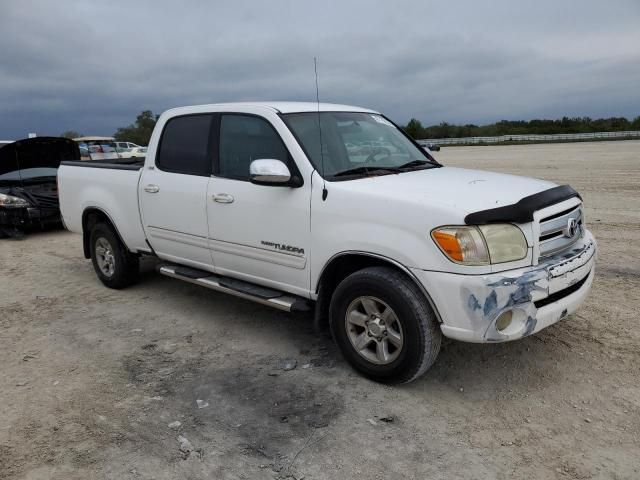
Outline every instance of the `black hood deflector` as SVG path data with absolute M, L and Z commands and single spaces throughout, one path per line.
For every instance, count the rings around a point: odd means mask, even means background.
M 523 198 L 515 204 L 480 211 L 469 214 L 465 218 L 465 223 L 469 225 L 478 225 L 501 222 L 514 223 L 524 223 L 533 221 L 533 212 L 568 199 L 574 197 L 583 198 L 573 188 L 568 185 L 563 185 L 528 196 Z

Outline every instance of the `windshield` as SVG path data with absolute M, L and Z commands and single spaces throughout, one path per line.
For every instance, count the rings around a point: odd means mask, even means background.
M 381 173 L 400 173 L 407 170 L 397 170 L 412 162 L 412 168 L 427 168 L 439 166 L 431 156 L 411 142 L 396 126 L 380 115 L 376 114 L 353 112 L 303 112 L 283 115 L 284 120 L 295 135 L 317 170 L 324 173 L 325 178 L 332 179 L 353 171 L 353 177 Z M 322 156 L 320 149 L 320 137 L 322 137 Z

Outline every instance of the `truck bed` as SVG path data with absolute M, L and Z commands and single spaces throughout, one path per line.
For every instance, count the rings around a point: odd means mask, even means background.
M 132 252 L 149 250 L 142 226 L 138 204 L 138 184 L 144 159 L 130 159 L 77 161 L 63 161 L 58 171 L 58 182 L 61 214 L 66 227 L 72 232 L 83 233 L 83 214 L 91 209 L 98 210 L 107 215 L 116 227 L 122 240 Z
M 97 160 L 75 161 L 64 161 L 60 163 L 63 165 L 78 167 L 127 170 L 140 170 L 144 165 L 144 157 L 140 158 L 128 158 L 108 160 Z

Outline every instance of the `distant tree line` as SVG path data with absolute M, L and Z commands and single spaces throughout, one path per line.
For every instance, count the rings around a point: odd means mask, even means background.
M 403 129 L 415 139 L 440 138 L 450 138 L 509 135 L 578 133 L 619 131 L 632 130 L 640 130 L 640 115 L 631 121 L 623 117 L 616 117 L 597 119 L 592 119 L 588 117 L 565 117 L 556 120 L 538 119 L 527 121 L 514 121 L 504 120 L 491 124 L 478 126 L 473 124 L 456 125 L 445 122 L 435 125 L 424 127 L 419 120 L 412 118 Z
M 445 122 L 435 125 L 424 127 L 419 120 L 413 118 L 402 128 L 415 139 L 437 138 L 452 138 L 486 136 L 541 134 L 604 132 L 632 130 L 640 130 L 640 115 L 631 121 L 623 117 L 614 117 L 598 119 L 592 119 L 588 117 L 565 117 L 561 119 L 552 120 L 542 119 L 512 121 L 504 120 L 491 124 L 478 126 L 473 124 L 456 125 Z M 137 115 L 135 122 L 126 127 L 118 128 L 114 136 L 118 141 L 128 141 L 141 145 L 148 145 L 153 130 L 159 116 L 148 109 Z M 75 138 L 82 135 L 75 131 L 68 131 L 60 135 L 69 138 Z
M 156 123 L 159 116 L 154 114 L 150 110 L 146 110 L 137 115 L 135 122 L 126 127 L 118 128 L 114 136 L 117 141 L 127 141 L 145 146 L 148 145 L 150 138 Z

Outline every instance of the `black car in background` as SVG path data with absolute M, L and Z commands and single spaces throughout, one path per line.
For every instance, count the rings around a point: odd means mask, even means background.
M 60 162 L 64 160 L 80 160 L 80 152 L 77 143 L 70 139 L 55 137 L 37 137 L 18 141 L 0 146 L 0 237 L 21 236 L 24 231 L 34 227 L 42 227 L 61 224 L 56 176 Z

